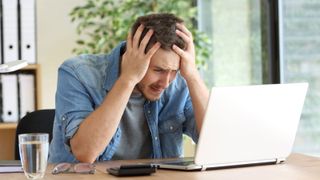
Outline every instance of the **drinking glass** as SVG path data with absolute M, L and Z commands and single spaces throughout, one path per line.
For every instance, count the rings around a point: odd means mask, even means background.
M 48 138 L 49 140 L 49 135 L 45 133 L 31 133 L 29 134 L 20 134 L 19 137 L 19 148 L 20 156 L 23 168 L 25 174 L 28 179 L 39 179 L 43 178 L 46 170 L 47 164 L 49 145 Z

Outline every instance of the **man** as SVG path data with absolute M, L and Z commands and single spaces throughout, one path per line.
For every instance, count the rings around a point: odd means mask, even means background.
M 186 134 L 191 137 L 197 142 L 199 132 L 201 128 L 209 93 L 197 70 L 195 63 L 195 53 L 192 35 L 183 24 L 182 20 L 171 14 L 153 14 L 138 18 L 132 28 L 125 42 L 121 42 L 109 55 L 82 55 L 64 62 L 59 69 L 58 85 L 56 96 L 56 112 L 49 158 L 49 162 L 89 162 L 119 159 L 157 158 L 178 157 L 182 155 L 182 133 Z

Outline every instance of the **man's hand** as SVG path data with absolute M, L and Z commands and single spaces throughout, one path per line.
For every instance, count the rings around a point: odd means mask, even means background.
M 142 79 L 145 75 L 149 66 L 151 57 L 153 56 L 156 51 L 160 48 L 160 43 L 158 42 L 152 46 L 150 50 L 146 53 L 145 52 L 146 47 L 153 33 L 153 30 L 151 29 L 146 33 L 145 37 L 144 37 L 139 46 L 139 40 L 144 29 L 144 25 L 140 25 L 132 39 L 132 35 L 131 32 L 129 34 L 127 38 L 127 40 L 126 51 L 122 57 L 121 68 L 121 73 L 120 78 L 124 78 L 125 80 L 133 83 L 136 84 L 142 80 Z
M 177 24 L 177 28 L 178 28 L 176 31 L 177 35 L 181 37 L 185 42 L 187 47 L 186 50 L 184 50 L 175 45 L 172 47 L 175 52 L 181 57 L 180 66 L 180 72 L 181 74 L 186 80 L 193 77 L 193 75 L 197 74 L 198 72 L 195 63 L 195 52 L 192 34 L 183 24 Z
M 179 36 L 186 42 L 187 46 L 186 51 L 173 44 L 173 50 L 181 57 L 180 64 L 180 71 L 182 76 L 186 79 L 191 98 L 192 103 L 197 126 L 198 134 L 201 130 L 202 124 L 202 120 L 204 119 L 205 111 L 207 104 L 209 96 L 209 92 L 205 84 L 201 78 L 195 64 L 195 52 L 192 35 L 190 31 L 182 24 L 177 24 L 177 28 L 176 32 L 178 36 Z

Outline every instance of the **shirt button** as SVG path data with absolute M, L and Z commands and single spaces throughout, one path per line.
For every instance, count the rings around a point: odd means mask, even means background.
M 64 121 L 66 119 L 63 115 L 62 120 Z
M 170 130 L 173 130 L 173 128 L 174 127 L 170 126 Z
M 149 115 L 151 112 L 149 109 L 148 111 Z
M 158 140 L 158 137 L 155 137 L 155 140 Z

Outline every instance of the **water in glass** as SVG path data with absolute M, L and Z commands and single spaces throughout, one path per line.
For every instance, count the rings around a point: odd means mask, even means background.
M 28 140 L 21 140 L 19 144 L 21 161 L 23 166 L 24 172 L 27 178 L 30 179 L 39 179 L 43 178 L 46 170 L 47 165 L 48 153 L 49 145 L 48 140 L 43 140 L 35 138 L 32 138 Z

